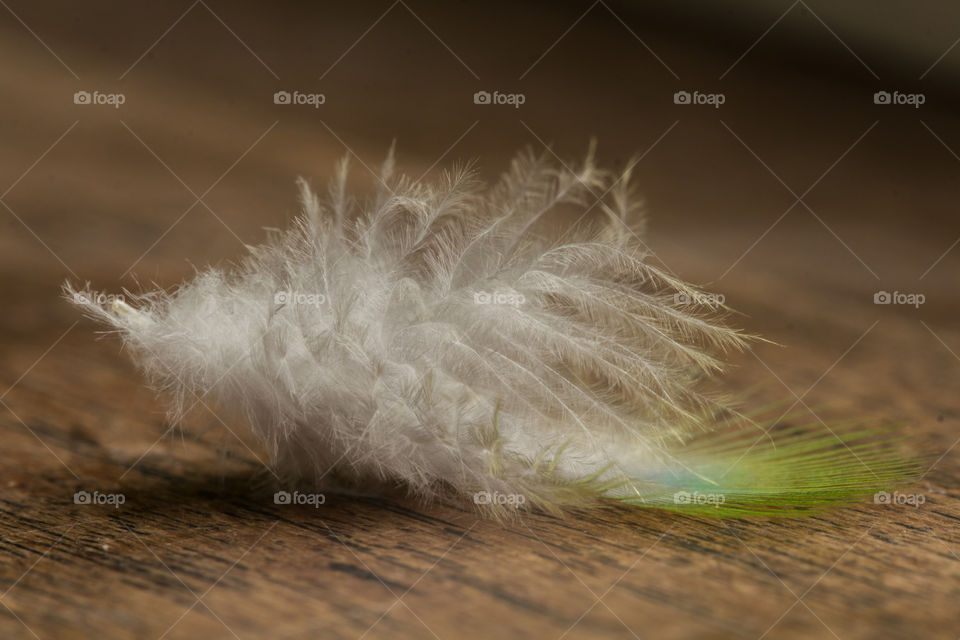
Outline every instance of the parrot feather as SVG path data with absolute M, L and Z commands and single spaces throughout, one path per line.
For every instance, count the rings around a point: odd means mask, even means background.
M 518 155 L 498 182 L 486 187 L 469 167 L 455 167 L 430 184 L 399 173 L 391 150 L 369 198 L 348 192 L 348 161 L 340 162 L 325 195 L 298 179 L 302 212 L 286 230 L 273 232 L 232 269 L 206 268 L 175 289 L 107 298 L 64 285 L 67 298 L 118 333 L 153 388 L 171 397 L 171 417 L 177 421 L 207 396 L 243 418 L 284 485 L 399 486 L 424 499 L 448 496 L 470 500 L 485 514 L 501 518 L 525 506 L 550 510 L 604 500 L 706 515 L 741 516 L 792 515 L 815 512 L 909 480 L 915 472 L 886 441 L 872 442 L 870 430 L 856 429 L 839 438 L 812 428 L 793 428 L 769 434 L 721 425 L 717 412 L 729 411 L 727 399 L 704 391 L 704 380 L 722 370 L 725 354 L 746 348 L 751 338 L 724 323 L 730 312 L 721 301 L 660 268 L 643 240 L 644 211 L 629 170 L 617 173 L 597 168 L 592 147 L 574 169 L 528 150 Z

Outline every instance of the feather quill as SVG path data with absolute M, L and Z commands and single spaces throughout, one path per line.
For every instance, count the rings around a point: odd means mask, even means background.
M 883 442 L 872 443 L 869 430 L 855 430 L 843 444 L 806 427 L 780 429 L 773 439 L 751 428 L 720 427 L 725 404 L 700 390 L 702 379 L 721 370 L 723 353 L 744 348 L 748 337 L 724 324 L 725 306 L 653 264 L 642 238 L 644 214 L 629 172 L 616 174 L 597 168 L 592 148 L 573 171 L 529 151 L 519 153 L 497 184 L 485 188 L 469 167 L 456 167 L 430 185 L 396 174 L 392 149 L 383 165 L 372 197 L 362 200 L 347 193 L 348 160 L 339 163 L 324 199 L 298 179 L 302 212 L 287 230 L 272 233 L 231 271 L 207 268 L 171 293 L 156 291 L 109 303 L 65 285 L 65 295 L 93 317 L 116 330 L 154 388 L 171 396 L 173 418 L 180 419 L 195 396 L 213 395 L 224 406 L 239 409 L 285 483 L 303 487 L 328 483 L 399 486 L 427 499 L 445 495 L 471 499 L 486 514 L 503 517 L 520 505 L 550 509 L 607 498 L 645 506 L 719 516 L 792 515 L 811 512 L 908 481 L 915 469 Z M 561 233 L 553 232 L 561 219 L 577 220 Z

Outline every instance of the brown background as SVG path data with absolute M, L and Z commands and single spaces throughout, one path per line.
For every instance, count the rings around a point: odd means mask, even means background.
M 30 3 L 5 0 L 0 7 L 0 292 L 0 546 L 0 637 L 660 638 L 954 638 L 960 635 L 960 504 L 957 499 L 960 347 L 956 292 L 960 131 L 954 87 L 960 20 L 942 5 L 847 3 L 842 12 L 824 2 L 758 3 L 466 2 L 192 3 Z M 114 339 L 94 340 L 96 328 L 57 297 L 65 278 L 110 291 L 139 283 L 171 287 L 199 266 L 228 263 L 296 212 L 295 176 L 323 184 L 337 158 L 350 153 L 358 189 L 395 137 L 402 167 L 414 175 L 474 158 L 485 177 L 495 177 L 518 147 L 528 145 L 574 161 L 596 136 L 604 163 L 620 166 L 638 152 L 635 174 L 648 199 L 650 244 L 667 269 L 725 295 L 741 327 L 775 341 L 740 356 L 715 388 L 746 394 L 754 404 L 787 401 L 827 424 L 853 417 L 902 428 L 910 448 L 929 453 L 929 471 L 913 489 L 927 500 L 920 508 L 867 504 L 805 521 L 711 521 L 610 506 L 553 517 L 534 513 L 507 525 L 477 520 L 466 506 L 330 495 L 321 509 L 276 506 L 263 490 L 259 454 L 240 442 L 242 424 L 224 422 L 206 408 L 168 437 L 163 403 L 146 390 Z M 323 107 L 274 105 L 271 95 L 278 89 L 325 93 Z M 121 509 L 72 503 L 77 489 L 124 492 Z M 874 91 L 924 92 L 921 109 L 872 103 Z M 720 109 L 672 103 L 677 90 L 724 93 Z M 925 294 L 921 308 L 873 305 L 878 290 Z M 521 108 L 473 104 L 477 90 L 524 93 Z M 73 104 L 77 90 L 124 93 L 122 107 Z

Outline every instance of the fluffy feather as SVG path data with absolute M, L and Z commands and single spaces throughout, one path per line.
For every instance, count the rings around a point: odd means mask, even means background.
M 242 409 L 252 430 L 287 483 L 300 487 L 328 482 L 399 485 L 425 498 L 446 494 L 475 499 L 482 511 L 501 516 L 519 504 L 550 508 L 607 497 L 642 505 L 724 515 L 796 514 L 901 482 L 912 469 L 881 446 L 855 452 L 804 430 L 786 431 L 779 449 L 754 430 L 721 431 L 698 439 L 696 435 L 716 428 L 717 402 L 700 391 L 699 379 L 720 369 L 722 352 L 745 347 L 745 336 L 721 323 L 724 307 L 651 263 L 642 239 L 643 213 L 628 173 L 614 174 L 596 168 L 592 150 L 572 172 L 528 151 L 519 155 L 498 183 L 486 189 L 468 168 L 455 168 L 431 186 L 394 174 L 393 154 L 388 155 L 371 197 L 361 201 L 347 194 L 347 160 L 341 161 L 324 199 L 299 180 L 303 212 L 287 231 L 275 232 L 230 272 L 209 268 L 170 294 L 159 291 L 108 304 L 65 287 L 69 298 L 118 332 L 154 387 L 173 396 L 173 417 L 180 417 L 196 395 L 213 394 L 223 406 Z M 696 495 L 724 495 L 704 506 Z

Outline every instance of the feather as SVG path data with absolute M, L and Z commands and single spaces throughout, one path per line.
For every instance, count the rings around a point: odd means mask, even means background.
M 724 353 L 745 348 L 749 338 L 724 324 L 725 305 L 654 265 L 642 239 L 644 213 L 629 171 L 617 174 L 596 168 L 593 147 L 573 171 L 529 151 L 519 154 L 499 181 L 486 188 L 469 167 L 455 167 L 431 186 L 396 173 L 392 147 L 376 181 L 376 194 L 366 200 L 347 193 L 347 159 L 339 163 L 324 199 L 299 179 L 302 213 L 286 231 L 273 232 L 231 271 L 208 268 L 172 292 L 158 291 L 113 299 L 84 294 L 66 283 L 65 295 L 95 319 L 115 329 L 155 390 L 169 394 L 174 420 L 207 395 L 240 412 L 286 484 L 300 487 L 339 484 L 400 486 L 425 499 L 446 495 L 473 500 L 480 511 L 499 518 L 520 507 L 559 508 L 603 499 L 711 515 L 796 515 L 908 481 L 914 469 L 885 444 L 865 444 L 866 431 L 853 431 L 850 446 L 806 429 L 786 429 L 777 445 L 750 428 L 721 427 L 720 415 L 731 415 L 723 400 L 702 391 L 702 379 L 721 370 Z M 563 219 L 577 220 L 560 234 L 554 231 Z

